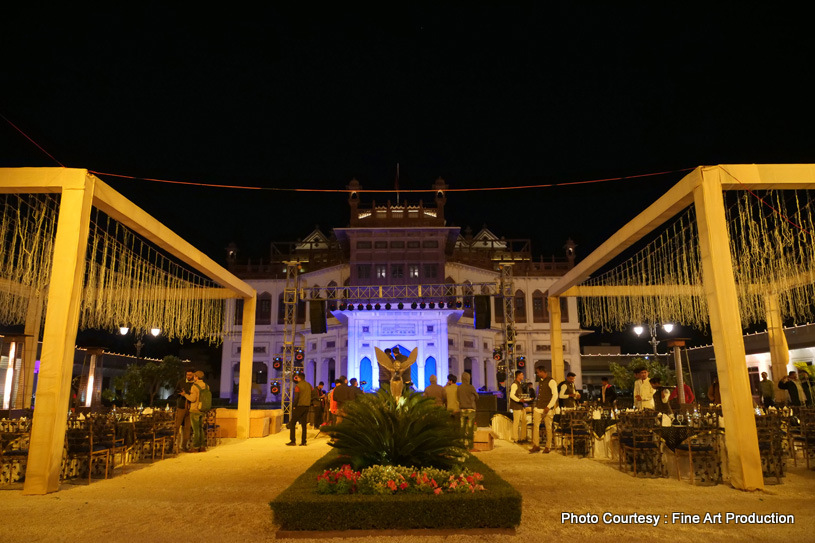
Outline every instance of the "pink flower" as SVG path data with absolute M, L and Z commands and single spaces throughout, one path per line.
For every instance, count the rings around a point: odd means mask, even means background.
M 396 484 L 393 480 L 389 480 L 391 481 L 388 481 L 387 486 L 393 491 L 395 491 L 397 488 Z
M 441 488 L 437 488 L 434 490 L 434 494 L 438 495 L 439 494 L 443 491 L 442 490 Z

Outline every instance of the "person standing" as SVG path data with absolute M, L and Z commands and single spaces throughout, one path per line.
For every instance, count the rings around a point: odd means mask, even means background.
M 635 408 L 639 410 L 646 409 L 655 409 L 654 395 L 655 391 L 648 380 L 649 371 L 645 368 L 641 368 L 636 372 L 637 378 L 634 384 L 634 388 Z
M 190 403 L 182 393 L 190 394 L 192 385 L 194 380 L 194 374 L 191 368 L 185 372 L 185 378 L 179 382 L 176 387 L 177 394 L 174 427 L 174 450 L 188 452 L 191 432 L 191 424 L 189 411 Z
M 356 397 L 348 384 L 347 376 L 341 375 L 338 380 L 339 382 L 333 391 L 333 401 L 337 403 L 336 423 L 338 424 L 341 422 L 344 415 L 344 404 L 353 400 Z
M 616 391 L 612 385 L 610 385 L 608 377 L 601 377 L 601 382 L 600 399 L 602 406 L 613 407 L 617 399 L 617 395 Z
M 783 377 L 778 384 L 778 388 L 781 389 L 786 390 L 789 396 L 789 403 L 793 406 L 803 406 L 806 400 L 805 393 L 800 382 L 798 382 L 796 371 L 790 371 L 788 376 Z
M 458 419 L 460 415 L 460 408 L 458 400 L 458 391 L 457 378 L 455 374 L 449 374 L 447 383 L 444 389 L 446 395 L 446 399 L 445 403 L 448 411 L 453 419 Z
M 424 389 L 423 396 L 433 399 L 436 405 L 440 406 L 444 406 L 446 402 L 446 396 L 445 389 L 437 384 L 437 375 L 429 375 L 430 384 Z
M 457 389 L 457 396 L 461 417 L 461 426 L 465 432 L 465 444 L 472 450 L 474 434 L 478 392 L 471 383 L 471 375 L 465 371 L 462 376 L 462 383 Z
M 546 368 L 539 365 L 536 369 L 536 373 L 539 383 L 535 402 L 533 410 L 532 431 L 532 447 L 529 453 L 536 453 L 541 451 L 540 445 L 540 427 L 541 421 L 543 421 L 546 433 L 546 442 L 545 447 L 542 452 L 547 455 L 551 450 L 553 437 L 553 429 L 554 409 L 558 401 L 558 397 L 557 386 L 554 379 L 548 375 Z
M 670 391 L 668 388 L 661 385 L 661 377 L 655 376 L 648 381 L 654 390 L 653 402 L 654 400 L 654 408 L 657 412 L 670 415 L 673 411 L 669 404 L 670 395 Z
M 182 392 L 181 395 L 190 401 L 190 422 L 193 435 L 191 452 L 206 452 L 203 424 L 206 413 L 202 412 L 200 408 L 200 397 L 201 391 L 209 389 L 208 385 L 203 381 L 204 375 L 203 371 L 198 370 L 193 375 L 193 380 L 189 395 Z
M 509 401 L 513 416 L 512 439 L 517 443 L 527 443 L 527 422 L 525 401 L 521 398 L 524 376 L 523 370 L 517 370 L 514 375 L 514 380 L 510 386 Z
M 804 393 L 805 401 L 805 405 L 812 406 L 813 404 L 813 390 L 812 384 L 810 380 L 810 376 L 808 372 L 803 370 L 798 370 L 798 380 Z M 803 399 L 801 404 L 804 405 Z
M 765 409 L 775 405 L 774 399 L 775 389 L 775 385 L 773 381 L 768 378 L 768 372 L 761 372 L 762 379 L 760 383 L 760 390 L 763 404 Z
M 300 445 L 307 446 L 307 429 L 308 415 L 311 404 L 312 394 L 312 387 L 306 380 L 305 373 L 301 371 L 294 376 L 295 386 L 292 401 L 292 412 L 289 423 L 290 437 L 290 442 L 286 445 L 291 446 L 297 445 L 295 432 L 296 430 L 296 424 L 300 423 L 302 427 L 302 437 Z
M 324 401 L 325 391 L 323 390 L 324 382 L 320 381 L 312 391 L 311 399 L 311 403 L 313 410 L 313 425 L 318 430 L 324 421 Z
M 350 380 L 349 388 L 350 386 L 352 397 L 352 401 L 358 397 L 364 394 L 364 392 L 358 385 L 358 381 L 355 377 Z
M 565 381 L 561 382 L 558 388 L 559 392 L 558 396 L 561 407 L 569 409 L 577 407 L 577 401 L 580 397 L 580 393 L 576 391 L 575 384 L 576 374 L 572 372 L 569 372 L 566 377 Z

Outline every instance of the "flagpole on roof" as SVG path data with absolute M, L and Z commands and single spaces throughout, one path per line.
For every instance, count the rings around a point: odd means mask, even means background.
M 397 206 L 399 203 L 399 197 L 400 199 L 399 190 L 399 163 L 397 163 L 396 166 L 395 191 L 396 189 L 396 200 Z

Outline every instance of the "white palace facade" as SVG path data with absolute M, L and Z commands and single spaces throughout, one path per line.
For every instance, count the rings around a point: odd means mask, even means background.
M 281 248 L 277 243 L 266 261 L 237 261 L 237 247 L 228 248 L 228 269 L 258 291 L 252 386 L 253 401 L 266 402 L 280 400 L 269 388 L 281 375 L 273 360 L 283 352 L 284 332 L 283 294 L 286 283 L 286 261 L 299 260 L 298 291 L 307 299 L 298 302 L 295 344 L 303 347 L 303 367 L 309 382 L 328 384 L 341 375 L 358 378 L 367 390 L 378 389 L 378 369 L 374 348 L 418 349 L 417 363 L 411 368 L 414 387 L 422 391 L 434 373 L 443 385 L 449 372 L 460 378 L 463 372 L 470 372 L 474 386 L 496 391 L 498 384 L 493 349 L 502 347 L 503 299 L 490 295 L 491 317 L 488 328 L 475 329 L 473 296 L 481 294 L 484 283 L 496 284 L 500 278 L 499 262 L 512 262 L 517 357 L 524 356 L 527 379 L 534 380 L 534 366 L 551 366 L 548 310 L 545 295 L 550 285 L 574 266 L 574 244 L 567 242 L 564 257 L 533 260 L 528 240 L 504 240 L 485 228 L 476 234 L 445 224 L 446 184 L 440 179 L 434 184 L 434 204 L 362 205 L 357 192 L 349 192 L 350 226 L 334 229 L 328 236 L 317 228 L 303 240 Z M 359 286 L 391 288 L 402 285 L 422 285 L 427 293 L 431 285 L 459 285 L 440 298 L 351 300 L 343 296 Z M 562 307 L 562 338 L 566 371 L 576 372 L 578 387 L 582 382 L 579 341 L 580 331 L 575 298 L 568 298 Z M 236 399 L 240 352 L 240 333 L 226 336 L 222 350 L 221 397 Z M 325 333 L 311 333 L 322 314 L 311 312 L 309 299 L 325 299 Z M 242 308 L 231 300 L 226 310 L 235 330 L 239 331 Z M 347 187 L 352 191 L 362 189 L 356 179 Z

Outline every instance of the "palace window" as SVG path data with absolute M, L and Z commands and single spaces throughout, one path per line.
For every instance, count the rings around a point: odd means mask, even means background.
M 387 266 L 383 264 L 378 264 L 375 266 L 376 278 L 381 279 L 386 278 L 387 276 Z
M 417 264 L 411 264 L 409 265 L 408 266 L 408 273 L 410 278 L 419 278 L 419 265 Z

